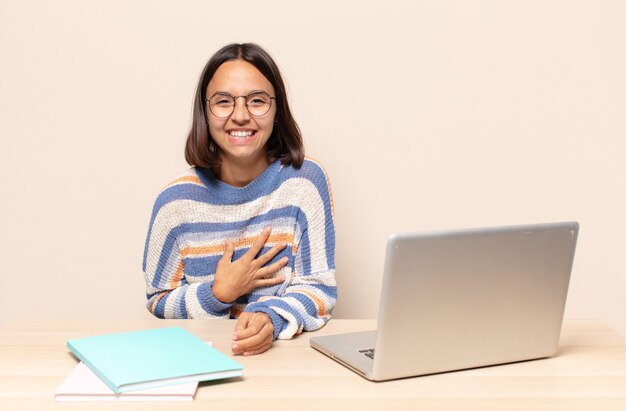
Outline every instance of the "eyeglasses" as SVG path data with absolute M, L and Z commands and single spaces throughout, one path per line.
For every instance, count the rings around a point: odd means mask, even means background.
M 234 112 L 236 99 L 241 98 L 245 98 L 245 105 L 249 113 L 253 116 L 262 116 L 269 112 L 272 102 L 276 98 L 263 91 L 256 91 L 244 96 L 233 96 L 227 93 L 216 93 L 209 98 L 205 99 L 212 114 L 219 118 L 227 118 Z

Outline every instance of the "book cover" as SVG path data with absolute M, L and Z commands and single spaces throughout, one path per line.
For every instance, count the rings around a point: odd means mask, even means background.
M 138 390 L 125 393 L 116 393 L 110 388 L 94 373 L 83 362 L 79 362 L 76 366 L 57 389 L 54 394 L 56 401 L 192 401 L 199 383 L 192 382 L 141 390 Z
M 67 347 L 116 393 L 120 393 L 181 383 L 211 380 L 241 376 L 243 367 L 231 358 L 206 344 L 200 339 L 180 327 L 172 327 L 119 333 L 115 333 L 68 340 Z

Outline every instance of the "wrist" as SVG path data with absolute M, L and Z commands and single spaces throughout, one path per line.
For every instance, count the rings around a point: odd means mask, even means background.
M 226 304 L 232 304 L 237 297 L 232 297 L 232 295 L 225 290 L 218 283 L 214 281 L 213 285 L 212 286 L 212 292 L 215 298 L 219 301 Z
M 262 313 L 268 316 L 272 324 L 273 330 L 273 340 L 278 339 L 278 336 L 288 322 L 280 316 L 274 311 L 270 308 L 258 302 L 249 304 L 244 310 L 246 312 Z
M 273 331 L 273 323 L 271 318 L 270 315 L 265 312 L 259 311 L 255 312 L 256 315 L 260 315 L 263 316 L 266 321 L 271 325 Z
M 203 283 L 198 286 L 197 293 L 198 298 L 201 306 L 203 310 L 213 315 L 222 317 L 228 315 L 230 311 L 232 304 L 225 303 L 217 299 L 213 293 L 212 287 L 212 283 Z

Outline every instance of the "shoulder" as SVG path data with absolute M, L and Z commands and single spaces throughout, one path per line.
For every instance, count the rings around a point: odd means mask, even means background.
M 189 169 L 171 179 L 161 190 L 158 195 L 155 204 L 155 206 L 159 208 L 165 204 L 178 200 L 186 199 L 196 197 L 199 191 L 205 188 L 205 186 L 202 182 L 195 167 L 190 167 Z
M 287 167 L 290 177 L 307 179 L 317 186 L 330 186 L 328 174 L 322 164 L 322 163 L 317 160 L 306 156 L 301 167 L 297 169 L 293 166 Z
M 309 157 L 306 157 L 301 167 L 297 169 L 293 166 L 285 167 L 284 170 L 288 177 L 283 180 L 292 180 L 294 189 L 296 187 L 300 201 L 308 201 L 315 205 L 319 200 L 325 209 L 330 208 L 331 214 L 333 207 L 333 199 L 328 174 L 323 166 L 319 161 Z
M 178 175 L 172 179 L 163 187 L 162 192 L 166 191 L 170 188 L 178 186 L 190 186 L 188 185 L 197 186 L 204 186 L 198 175 L 197 168 L 192 166 L 182 173 Z

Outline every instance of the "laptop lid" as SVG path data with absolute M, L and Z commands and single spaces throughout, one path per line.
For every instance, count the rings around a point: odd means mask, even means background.
M 561 223 L 392 235 L 388 240 L 377 330 L 374 338 L 370 332 L 370 340 L 375 339 L 375 356 L 360 373 L 371 380 L 385 380 L 552 356 L 557 348 L 579 226 L 576 222 Z M 353 369 L 363 366 L 362 359 L 355 365 L 363 344 L 354 341 L 354 336 L 347 337 L 335 336 L 311 337 L 311 345 Z

